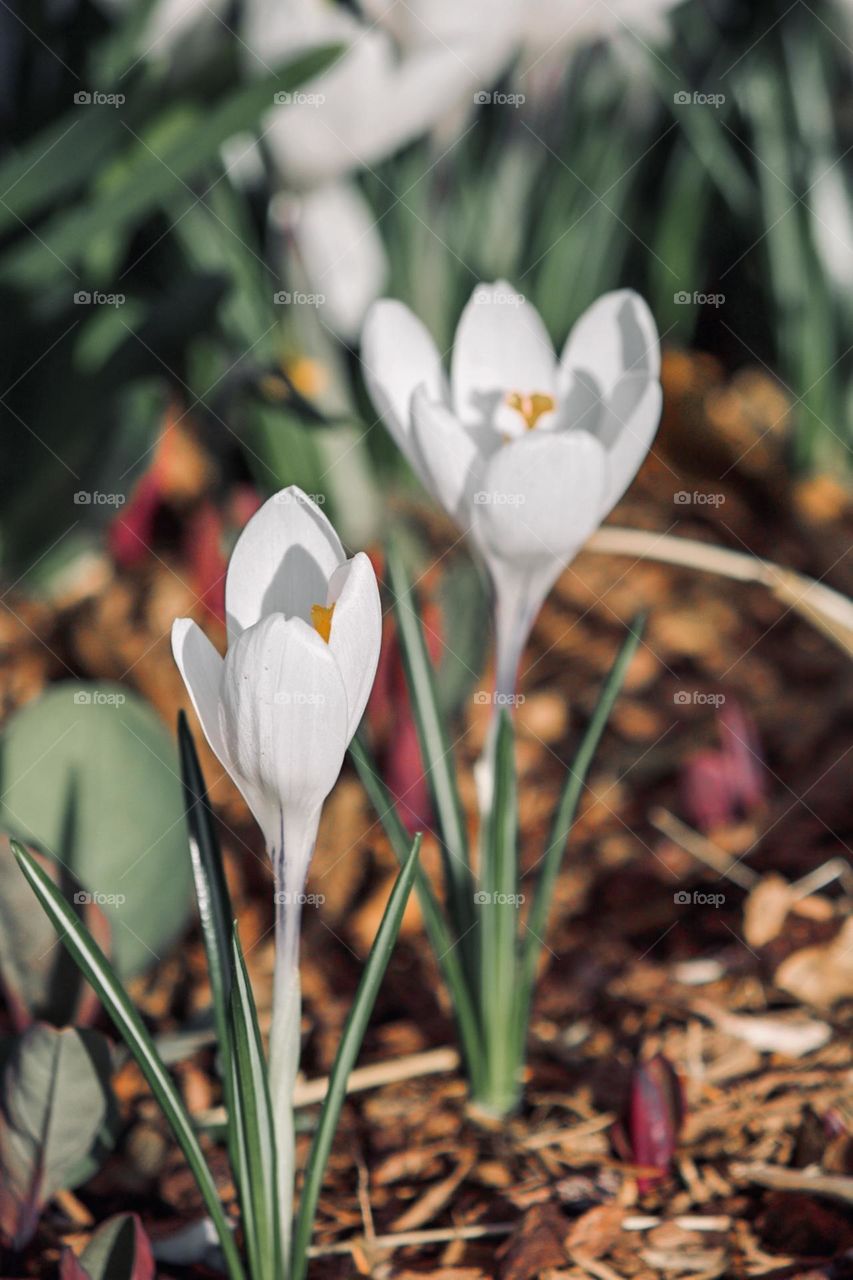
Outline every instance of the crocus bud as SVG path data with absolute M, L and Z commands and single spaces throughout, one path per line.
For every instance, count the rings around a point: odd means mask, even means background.
M 672 1065 L 664 1055 L 658 1054 L 648 1060 L 637 1062 L 632 1071 L 628 1095 L 621 1119 L 614 1125 L 610 1135 L 621 1158 L 659 1173 L 638 1178 L 639 1191 L 644 1191 L 665 1175 L 671 1165 L 684 1115 L 684 1101 L 681 1083 Z

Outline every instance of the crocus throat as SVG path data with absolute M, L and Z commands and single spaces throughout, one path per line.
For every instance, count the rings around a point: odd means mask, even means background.
M 555 409 L 555 399 L 550 395 L 542 393 L 535 393 L 528 395 L 517 392 L 509 392 L 506 396 L 506 404 L 521 415 L 528 430 L 533 429 L 542 415 Z
M 317 604 L 311 605 L 311 619 L 313 627 L 325 642 L 329 643 L 333 615 L 335 607 L 334 603 L 328 607 Z

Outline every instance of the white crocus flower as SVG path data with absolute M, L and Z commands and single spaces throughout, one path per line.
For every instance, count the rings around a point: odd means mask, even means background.
M 520 657 L 537 612 L 554 581 L 628 487 L 652 442 L 661 411 L 659 339 L 648 306 L 632 291 L 606 293 L 582 315 L 570 333 L 558 362 L 539 313 L 505 282 L 477 288 L 462 315 L 455 335 L 449 383 L 435 342 L 420 321 L 400 302 L 384 299 L 370 310 L 363 333 L 362 354 L 367 387 L 387 426 L 421 480 L 477 546 L 489 570 L 496 596 L 497 702 L 513 700 Z
M 227 652 L 224 660 L 198 626 L 188 618 L 174 621 L 172 633 L 173 653 L 209 745 L 246 800 L 262 830 L 275 873 L 276 937 L 273 1019 L 270 1050 L 270 1082 L 277 1137 L 282 1231 L 289 1238 L 292 1209 L 293 1165 L 292 1094 L 299 1058 L 300 996 L 298 957 L 300 905 L 323 802 L 337 779 L 349 743 L 359 723 L 373 682 L 380 648 L 381 610 L 375 573 L 364 552 L 347 560 L 336 532 L 321 510 L 295 486 L 276 494 L 251 518 L 234 548 L 226 578 Z

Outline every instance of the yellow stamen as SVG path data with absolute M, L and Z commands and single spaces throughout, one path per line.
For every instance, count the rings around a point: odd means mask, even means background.
M 555 409 L 555 402 L 552 396 L 542 393 L 534 393 L 528 396 L 517 392 L 509 392 L 506 397 L 506 404 L 512 409 L 520 413 L 528 430 L 533 429 L 542 415 Z
M 325 642 L 329 643 L 333 615 L 335 607 L 334 603 L 328 607 L 317 604 L 311 605 L 311 619 L 313 627 Z

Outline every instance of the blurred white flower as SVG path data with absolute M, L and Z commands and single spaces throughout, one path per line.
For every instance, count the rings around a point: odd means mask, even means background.
M 378 301 L 368 315 L 361 344 L 365 379 L 376 408 L 424 484 L 475 543 L 489 570 L 496 594 L 497 690 L 501 696 L 514 694 L 519 660 L 535 616 L 555 579 L 626 490 L 652 443 L 661 411 L 659 339 L 647 305 L 632 291 L 618 291 L 602 296 L 576 322 L 557 361 L 547 332 L 536 310 L 505 282 L 477 286 L 459 321 L 454 343 L 449 384 L 436 345 L 422 323 L 400 302 Z
M 300 87 L 290 103 L 271 113 L 264 122 L 265 140 L 284 180 L 303 189 L 378 163 L 430 129 L 462 100 L 473 101 L 473 92 L 494 79 L 508 63 L 516 44 L 522 0 L 409 0 L 366 0 L 364 16 L 325 0 L 297 0 L 285 6 L 278 0 L 248 0 L 243 37 L 253 56 L 256 71 L 268 68 L 287 56 L 324 44 L 342 43 L 347 47 L 329 68 Z
M 387 282 L 388 267 L 385 253 L 372 210 L 354 183 L 342 181 L 323 184 L 302 194 L 277 198 L 271 209 L 271 217 L 297 256 L 307 283 L 322 299 L 323 320 L 335 333 L 349 343 L 357 340 L 368 308 L 381 294 Z
M 263 831 L 276 880 L 276 953 L 270 1079 L 277 1134 L 283 1231 L 290 1230 L 293 1173 L 292 1090 L 298 1064 L 300 1009 L 298 954 L 300 905 L 323 802 L 336 781 L 348 745 L 360 721 L 374 679 L 380 647 L 381 611 L 375 574 L 364 552 L 348 561 L 334 528 L 316 505 L 294 486 L 275 495 L 251 518 L 234 548 L 226 578 L 227 654 L 224 661 L 199 627 L 189 619 L 175 620 L 172 631 L 172 650 L 208 743 L 245 798 Z

